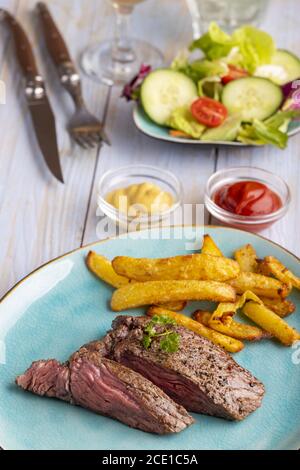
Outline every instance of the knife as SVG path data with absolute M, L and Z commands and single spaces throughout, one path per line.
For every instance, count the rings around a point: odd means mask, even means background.
M 55 123 L 55 119 L 47 96 L 46 89 L 43 79 L 38 70 L 30 42 L 23 28 L 9 12 L 0 8 L 0 18 L 4 19 L 12 31 L 15 43 L 17 57 L 25 78 L 25 93 L 33 124 L 39 146 L 48 167 L 52 173 L 60 182 L 64 183 L 58 149 Z

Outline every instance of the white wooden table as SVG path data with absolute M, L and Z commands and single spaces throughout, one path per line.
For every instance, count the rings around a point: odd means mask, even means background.
M 249 165 L 265 168 L 283 176 L 290 186 L 292 193 L 292 203 L 289 213 L 285 218 L 263 234 L 300 256 L 299 233 L 299 221 L 300 187 L 299 183 L 300 165 L 299 153 L 300 135 L 291 139 L 288 149 L 282 152 L 271 147 L 256 149 L 218 149 L 176 145 L 154 141 L 138 132 L 131 121 L 132 106 L 119 98 L 121 89 L 109 89 L 83 77 L 85 95 L 90 108 L 99 116 L 106 119 L 106 130 L 112 141 L 112 147 L 103 147 L 98 151 L 85 152 L 73 146 L 65 129 L 72 110 L 72 105 L 64 91 L 60 88 L 55 71 L 43 47 L 37 19 L 33 11 L 35 0 L 1 0 L 1 6 L 7 8 L 21 20 L 33 42 L 40 68 L 47 79 L 50 96 L 56 115 L 62 164 L 66 182 L 64 186 L 56 182 L 49 173 L 38 150 L 23 95 L 22 81 L 13 51 L 13 45 L 5 26 L 1 24 L 0 38 L 0 78 L 5 81 L 7 92 L 7 103 L 0 106 L 1 139 L 0 144 L 0 260 L 1 272 L 0 297 L 20 279 L 45 262 L 73 249 L 97 240 L 96 189 L 99 178 L 108 169 L 135 163 L 151 164 L 168 168 L 178 175 L 185 187 L 185 203 L 201 203 L 206 180 L 217 169 Z M 133 20 L 134 36 L 149 40 L 164 51 L 168 60 L 192 39 L 191 20 L 184 0 L 148 0 L 136 8 Z M 78 59 L 81 52 L 88 43 L 104 39 L 112 35 L 113 10 L 106 0 L 47 0 L 49 5 L 66 38 L 74 57 Z M 271 6 L 263 27 L 273 35 L 280 47 L 290 49 L 300 55 L 298 0 L 270 0 Z M 206 223 L 215 223 L 206 213 Z

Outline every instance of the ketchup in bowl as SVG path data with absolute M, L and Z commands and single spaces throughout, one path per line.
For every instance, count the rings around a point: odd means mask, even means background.
M 291 197 L 289 188 L 285 181 L 279 176 L 266 170 L 253 167 L 238 167 L 219 170 L 208 179 L 205 190 L 205 205 L 210 214 L 222 223 L 242 229 L 254 232 L 258 232 L 268 227 L 283 217 L 287 212 L 289 208 Z
M 257 181 L 241 181 L 230 184 L 226 184 L 214 193 L 214 201 L 219 207 L 232 213 L 243 216 L 255 216 L 272 214 L 282 207 L 282 201 L 280 197 L 266 185 Z

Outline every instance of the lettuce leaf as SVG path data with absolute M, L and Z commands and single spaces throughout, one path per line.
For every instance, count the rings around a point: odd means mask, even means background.
M 290 121 L 300 116 L 300 112 L 295 110 L 289 111 L 279 111 L 263 122 L 256 120 L 254 120 L 252 124 L 244 124 L 238 136 L 238 140 L 246 144 L 257 145 L 271 144 L 283 149 L 285 148 L 288 140 L 287 132 Z
M 240 133 L 237 138 L 237 141 L 242 143 L 246 145 L 253 146 L 262 146 L 266 144 L 261 140 L 256 137 L 252 137 L 244 135 L 241 133 Z
M 189 50 L 187 49 L 183 49 L 179 51 L 173 60 L 170 67 L 172 69 L 178 71 L 184 70 L 189 64 Z
M 225 61 L 215 60 L 217 61 L 201 60 L 196 60 L 192 62 L 188 62 L 188 56 L 182 52 L 174 59 L 171 65 L 171 69 L 184 73 L 197 83 L 198 81 L 208 77 L 216 76 L 221 77 L 228 73 L 228 66 Z
M 284 133 L 277 129 L 265 123 L 258 120 L 253 120 L 253 127 L 258 138 L 266 144 L 271 144 L 280 148 L 280 149 L 284 149 L 287 145 L 288 137 L 286 133 Z
M 220 101 L 221 96 L 223 88 L 221 81 L 221 78 L 217 76 L 211 76 L 213 77 L 209 77 L 203 78 L 204 79 L 198 81 L 198 93 L 200 97 L 207 96 L 214 99 L 218 101 Z
M 216 23 L 212 22 L 209 27 L 208 32 L 198 39 L 193 42 L 190 46 L 190 50 L 201 49 L 204 53 L 207 58 L 211 60 L 219 59 L 227 56 L 230 52 L 233 47 L 237 45 L 232 37 L 226 33 L 222 31 Z
M 266 124 L 266 125 L 274 129 L 280 130 L 282 132 L 287 132 L 289 123 L 293 120 L 300 117 L 300 110 L 290 110 L 286 111 L 279 111 L 272 116 L 263 122 Z
M 269 64 L 276 49 L 275 44 L 271 36 L 267 33 L 252 26 L 245 26 L 236 30 L 233 35 L 239 47 L 243 60 L 243 65 L 249 72 L 254 72 L 259 65 L 265 64 Z
M 206 130 L 200 140 L 207 141 L 232 141 L 236 140 L 241 124 L 242 120 L 240 115 L 234 115 L 236 116 L 231 116 L 226 119 L 219 127 L 211 128 Z
M 253 145 L 259 145 L 270 144 L 278 147 L 283 150 L 286 147 L 288 139 L 286 132 L 282 132 L 279 128 L 274 125 L 274 122 L 268 123 L 267 121 L 263 122 L 258 120 L 254 120 L 252 124 L 248 124 L 243 127 L 238 136 L 237 140 L 246 144 Z
M 205 130 L 205 126 L 199 123 L 193 116 L 189 108 L 185 107 L 181 107 L 174 110 L 171 115 L 166 124 L 168 126 L 174 129 L 179 130 L 187 134 L 196 139 L 199 139 Z
M 228 70 L 228 65 L 226 63 L 219 60 L 212 61 L 206 60 L 198 60 L 200 61 L 195 61 L 190 64 L 190 65 L 195 72 L 197 72 L 199 79 L 216 76 L 221 77 L 225 75 L 227 75 L 229 68 Z
M 275 44 L 271 36 L 267 33 L 252 26 L 244 26 L 234 31 L 231 36 L 221 30 L 215 22 L 210 24 L 208 32 L 198 39 L 193 42 L 190 46 L 190 50 L 201 49 L 208 59 L 213 60 L 229 57 L 232 50 L 235 49 L 235 64 L 240 66 L 253 73 L 259 65 L 270 63 L 273 55 L 276 49 Z
M 237 141 L 241 142 L 247 145 L 254 145 L 258 146 L 263 145 L 266 143 L 260 139 L 256 133 L 254 128 L 252 124 L 242 124 L 242 125 L 237 137 Z

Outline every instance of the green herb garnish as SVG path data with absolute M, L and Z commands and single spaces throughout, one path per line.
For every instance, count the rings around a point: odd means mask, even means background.
M 173 353 L 177 351 L 179 347 L 180 338 L 178 333 L 172 332 L 171 331 L 160 343 L 160 348 L 164 351 L 169 353 Z
M 157 338 L 162 337 L 160 344 L 160 349 L 165 352 L 169 353 L 173 353 L 177 351 L 179 347 L 180 338 L 179 334 L 167 328 L 163 331 L 159 333 L 156 330 L 156 326 L 176 325 L 176 321 L 166 315 L 155 315 L 147 325 L 144 330 L 144 335 L 142 341 L 143 346 L 145 349 L 149 349 L 152 343 L 153 339 Z

